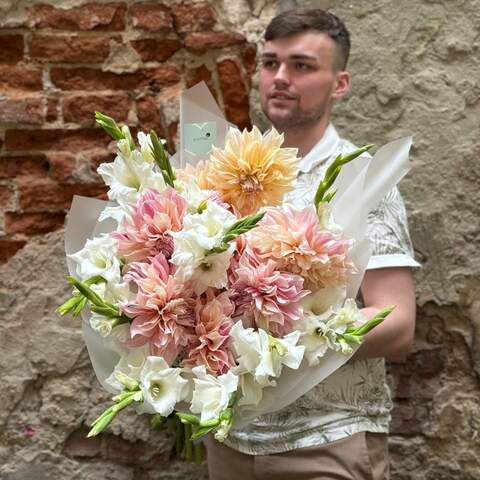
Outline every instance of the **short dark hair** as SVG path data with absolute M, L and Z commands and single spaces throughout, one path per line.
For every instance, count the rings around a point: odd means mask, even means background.
M 348 30 L 342 21 L 335 15 L 329 12 L 319 9 L 300 10 L 292 9 L 281 13 L 273 18 L 270 22 L 265 31 L 264 37 L 266 41 L 270 41 L 309 31 L 314 31 L 325 34 L 333 40 L 337 48 L 338 55 L 335 63 L 335 67 L 341 70 L 345 69 L 347 65 L 350 49 L 350 38 Z

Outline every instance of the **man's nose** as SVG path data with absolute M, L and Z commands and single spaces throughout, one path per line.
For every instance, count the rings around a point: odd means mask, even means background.
M 279 68 L 277 70 L 274 78 L 274 82 L 276 87 L 285 86 L 290 84 L 290 79 L 288 70 L 287 65 L 283 64 L 280 64 Z

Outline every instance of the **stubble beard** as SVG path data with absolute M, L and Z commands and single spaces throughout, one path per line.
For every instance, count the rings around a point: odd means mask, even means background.
M 297 108 L 290 111 L 288 115 L 282 116 L 277 116 L 277 117 L 269 112 L 268 102 L 266 106 L 261 105 L 266 116 L 275 128 L 277 130 L 281 132 L 288 130 L 307 129 L 317 124 L 321 118 L 323 118 L 327 110 L 327 105 L 325 101 L 323 103 L 308 111 L 301 111 Z

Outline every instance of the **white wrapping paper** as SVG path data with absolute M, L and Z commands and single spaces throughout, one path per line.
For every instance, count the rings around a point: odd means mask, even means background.
M 336 223 L 342 226 L 347 235 L 355 239 L 355 244 L 351 255 L 358 272 L 350 278 L 347 287 L 347 296 L 355 298 L 361 282 L 370 256 L 371 248 L 365 234 L 368 213 L 376 207 L 385 194 L 397 184 L 409 169 L 408 154 L 412 140 L 410 136 L 387 144 L 379 149 L 373 157 L 362 157 L 344 167 L 334 185 L 338 190 L 331 203 L 333 215 Z M 284 367 L 282 374 L 276 381 L 276 387 L 268 387 L 263 390 L 263 398 L 257 407 L 247 406 L 236 407 L 234 419 L 234 428 L 238 428 L 260 415 L 278 410 L 288 405 L 304 394 L 339 368 L 349 360 L 350 356 L 330 350 L 316 367 L 309 367 L 305 359 L 297 371 Z M 116 228 L 112 219 L 98 223 L 99 214 L 109 203 L 100 200 L 75 196 L 67 220 L 65 243 L 66 254 L 70 254 L 82 249 L 87 239 L 100 233 L 109 232 Z M 181 122 L 217 121 L 217 146 L 223 146 L 228 124 L 224 119 L 204 83 L 186 91 L 181 102 Z M 83 333 L 94 370 L 99 381 L 105 389 L 114 393 L 104 381 L 112 372 L 120 357 L 104 339 L 91 328 L 88 321 L 88 312 L 83 312 Z M 67 258 L 70 274 L 74 275 L 74 263 Z M 180 152 L 180 164 L 185 165 L 185 156 Z

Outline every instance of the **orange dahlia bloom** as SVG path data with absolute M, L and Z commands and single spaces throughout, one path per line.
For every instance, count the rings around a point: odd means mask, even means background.
M 284 136 L 273 129 L 262 135 L 258 128 L 253 127 L 253 131 L 230 129 L 227 135 L 225 148 L 221 149 L 214 147 L 210 159 L 208 180 L 221 195 L 224 201 L 228 203 L 242 216 L 256 213 L 260 207 L 281 205 L 284 195 L 293 189 L 298 170 L 297 159 L 297 149 L 289 148 L 281 148 Z

